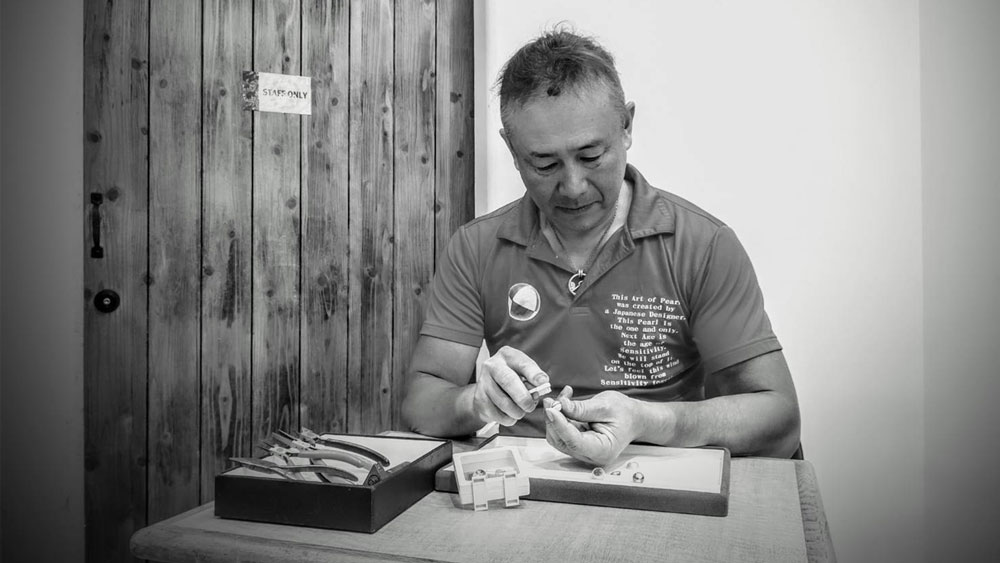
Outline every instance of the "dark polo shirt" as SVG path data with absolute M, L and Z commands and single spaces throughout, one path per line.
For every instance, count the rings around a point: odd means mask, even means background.
M 555 396 L 564 385 L 572 385 L 576 399 L 613 389 L 639 399 L 660 401 L 704 399 L 704 375 L 781 348 L 765 312 L 763 298 L 749 258 L 730 227 L 684 199 L 650 186 L 631 164 L 625 174 L 634 190 L 625 228 L 614 234 L 599 254 L 575 298 L 566 287 L 573 270 L 556 255 L 539 228 L 538 209 L 528 196 L 464 225 L 455 233 L 435 274 L 421 334 L 479 347 L 484 340 L 491 354 L 506 344 L 527 353 L 549 375 Z M 509 430 L 524 435 L 544 435 L 544 417 L 540 408 Z

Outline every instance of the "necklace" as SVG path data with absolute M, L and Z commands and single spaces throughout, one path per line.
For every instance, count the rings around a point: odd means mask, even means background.
M 587 271 L 591 268 L 600 250 L 606 242 L 612 227 L 616 222 L 622 199 L 619 193 L 612 219 L 605 228 L 598 242 L 593 249 L 583 267 L 578 267 L 570 261 L 568 250 L 563 242 L 556 229 L 549 225 L 554 237 L 560 248 L 570 262 L 570 266 L 577 271 L 569 278 L 567 285 L 568 290 L 572 296 L 576 296 L 577 292 L 582 285 L 587 275 Z

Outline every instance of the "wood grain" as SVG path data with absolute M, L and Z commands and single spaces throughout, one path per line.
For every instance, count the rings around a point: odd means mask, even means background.
M 202 108 L 203 112 L 202 285 L 201 376 L 201 497 L 203 502 L 214 498 L 214 477 L 229 466 L 228 458 L 252 456 L 251 431 L 251 307 L 252 112 L 242 110 L 240 91 L 242 71 L 252 69 L 252 3 L 241 0 L 207 0 L 204 5 Z
M 298 426 L 299 378 L 299 274 L 300 198 L 300 115 L 256 112 L 254 118 L 253 208 L 252 379 L 254 443 L 278 429 L 290 429 Z M 297 0 L 270 0 L 254 3 L 254 64 L 257 71 L 286 74 L 300 74 L 300 6 Z
M 474 171 L 474 71 L 473 2 L 462 0 L 437 0 L 437 102 L 436 201 L 437 205 L 436 228 L 436 252 L 439 256 L 446 247 L 448 241 L 457 228 L 473 218 L 475 201 Z
M 348 432 L 371 433 L 386 429 L 391 425 L 392 318 L 393 248 L 393 117 L 393 2 L 389 0 L 365 0 L 351 2 L 350 75 L 350 269 L 348 403 Z
M 84 64 L 84 196 L 86 219 L 83 249 L 85 260 L 84 286 L 85 310 L 84 340 L 85 482 L 86 553 L 89 561 L 130 561 L 128 538 L 146 523 L 146 445 L 147 333 L 147 245 L 148 65 L 147 42 L 148 5 L 144 2 L 109 3 L 99 0 L 87 0 L 85 7 Z M 91 258 L 91 194 L 102 195 L 100 236 L 104 258 Z M 92 304 L 96 292 L 111 288 L 122 298 L 119 308 L 111 313 L 99 313 Z
M 94 561 L 131 560 L 124 546 L 135 529 L 214 495 L 214 476 L 229 466 L 228 457 L 253 455 L 253 443 L 277 428 L 295 428 L 301 423 L 322 431 L 369 433 L 400 426 L 399 411 L 405 373 L 435 255 L 456 227 L 472 218 L 472 3 L 462 0 L 185 0 L 181 2 L 112 2 L 85 0 L 85 257 L 85 486 L 87 554 Z M 313 76 L 313 116 L 243 111 L 239 94 L 242 70 Z M 91 193 L 102 195 L 100 237 L 105 258 L 91 258 Z M 114 289 L 123 299 L 115 313 L 97 313 L 92 300 L 101 289 Z
M 149 288 L 149 416 L 148 517 L 152 523 L 199 504 L 199 380 L 200 282 L 201 114 L 200 102 L 201 20 L 200 0 L 182 0 L 150 4 L 150 102 L 149 258 L 151 278 Z
M 395 252 L 394 306 L 391 398 L 392 428 L 402 429 L 403 425 L 399 415 L 408 365 L 423 319 L 424 297 L 433 274 L 434 254 L 434 192 L 436 71 L 435 48 L 436 6 L 434 1 L 414 0 L 397 0 L 395 18 L 395 110 L 394 203 L 396 210 L 394 230 Z
M 347 429 L 348 330 L 349 206 L 348 192 L 349 148 L 349 2 L 345 0 L 307 0 L 304 6 L 303 73 L 312 77 L 313 91 L 312 115 L 306 119 L 303 133 L 302 198 L 303 215 L 301 356 L 302 361 L 300 423 L 316 431 L 341 432 Z

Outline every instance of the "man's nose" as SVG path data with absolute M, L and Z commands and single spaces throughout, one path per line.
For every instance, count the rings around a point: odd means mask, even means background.
M 564 166 L 563 173 L 560 183 L 560 189 L 564 197 L 573 198 L 583 195 L 586 191 L 586 171 L 574 163 Z

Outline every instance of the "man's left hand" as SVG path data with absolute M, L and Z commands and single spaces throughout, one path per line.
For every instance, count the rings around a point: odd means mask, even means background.
M 577 459 L 599 466 L 605 466 L 614 461 L 625 447 L 642 434 L 644 422 L 640 413 L 640 402 L 615 391 L 604 391 L 589 399 L 578 401 L 571 400 L 573 389 L 566 385 L 557 399 L 561 406 L 561 411 L 547 408 L 546 440 L 556 449 Z M 552 399 L 546 399 L 544 403 L 548 408 L 553 404 Z

